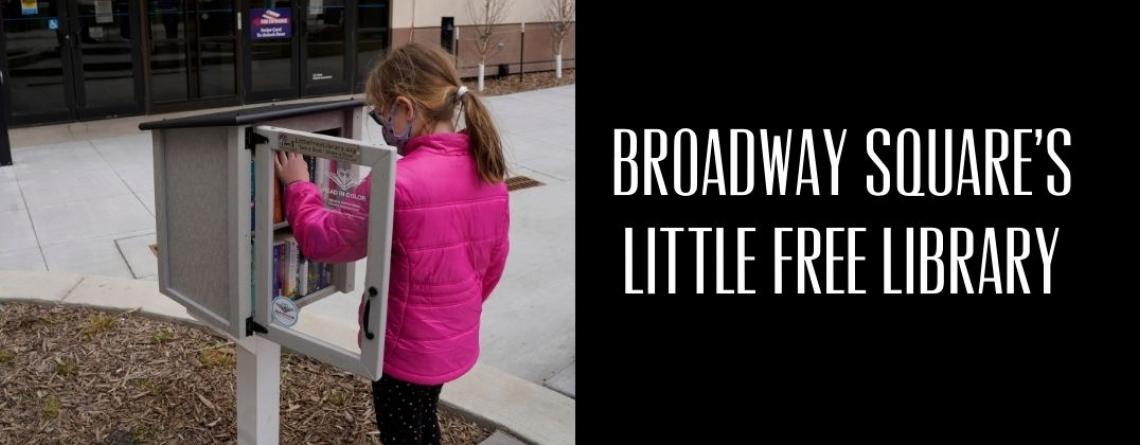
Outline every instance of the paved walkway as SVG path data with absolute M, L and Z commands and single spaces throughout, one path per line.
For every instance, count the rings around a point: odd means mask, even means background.
M 0 168 L 0 270 L 42 271 L 155 281 L 156 261 L 147 246 L 154 242 L 153 172 L 150 133 L 135 130 L 138 122 L 165 117 L 151 116 L 116 120 L 12 130 L 14 166 Z M 502 283 L 485 306 L 481 361 L 511 374 L 573 396 L 575 392 L 574 278 L 574 86 L 487 98 L 503 134 L 514 174 L 533 177 L 546 185 L 512 192 L 512 249 Z M 357 295 L 337 294 L 308 307 L 305 311 L 355 324 Z M 380 140 L 378 127 L 366 132 L 374 140 Z M 356 275 L 363 280 L 363 268 Z

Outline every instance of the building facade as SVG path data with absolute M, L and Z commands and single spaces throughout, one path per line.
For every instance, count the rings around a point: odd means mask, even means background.
M 227 106 L 361 92 L 367 69 L 391 47 L 412 41 L 444 46 L 453 54 L 463 76 L 473 76 L 482 57 L 478 53 L 466 0 L 0 0 L 0 104 L 10 125 L 21 126 Z M 488 73 L 553 70 L 554 44 L 545 13 L 546 0 L 513 0 L 502 23 L 496 26 L 486 61 Z M 563 46 L 564 67 L 573 68 L 573 30 Z M 444 40 L 455 33 L 459 36 L 449 46 Z

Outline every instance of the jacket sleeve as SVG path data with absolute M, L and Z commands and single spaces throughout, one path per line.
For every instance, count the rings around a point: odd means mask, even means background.
M 286 216 L 302 252 L 307 258 L 321 262 L 340 263 L 355 261 L 365 257 L 367 251 L 369 194 L 371 177 L 369 176 L 351 192 L 350 196 L 344 198 L 345 204 L 339 209 L 329 209 L 325 207 L 316 184 L 306 181 L 299 181 L 288 185 L 284 193 Z
M 507 220 L 503 226 L 503 233 L 500 239 L 492 249 L 489 266 L 483 276 L 483 302 L 487 299 L 496 287 L 500 280 L 505 267 L 507 257 L 509 250 L 509 222 L 510 220 L 509 209 L 504 217 Z

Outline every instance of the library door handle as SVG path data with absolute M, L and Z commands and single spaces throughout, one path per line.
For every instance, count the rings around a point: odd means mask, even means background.
M 370 340 L 374 339 L 375 335 L 370 330 L 370 322 L 369 324 L 372 298 L 376 296 L 378 293 L 375 287 L 369 287 L 368 292 L 368 296 L 365 302 L 364 315 L 364 327 L 365 337 Z

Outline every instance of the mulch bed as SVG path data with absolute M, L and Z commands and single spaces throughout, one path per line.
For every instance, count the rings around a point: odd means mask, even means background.
M 53 443 L 169 443 L 192 444 L 235 443 L 235 344 L 192 326 L 144 317 L 133 313 L 114 313 L 85 308 L 46 304 L 0 303 L 0 444 Z M 298 355 L 282 353 L 281 444 L 379 444 L 369 382 Z M 441 407 L 441 424 L 445 444 L 475 444 L 488 437 L 492 431 Z
M 493 96 L 568 85 L 575 84 L 575 69 L 563 69 L 563 79 L 557 79 L 554 72 L 526 73 L 521 81 L 517 72 L 500 79 L 493 76 L 485 76 L 484 83 L 485 90 L 479 94 L 483 96 Z M 465 83 L 471 91 L 477 91 L 477 78 L 463 79 Z

